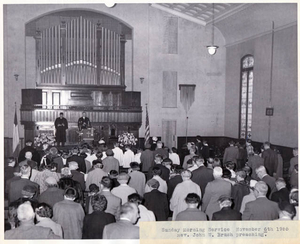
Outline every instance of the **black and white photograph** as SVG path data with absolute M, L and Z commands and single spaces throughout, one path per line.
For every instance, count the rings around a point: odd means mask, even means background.
M 11 3 L 7 1 L 1 5 L 3 21 L 2 47 L 3 81 L 3 169 L 3 240 L 34 240 L 49 239 L 140 240 L 148 230 L 143 229 L 145 222 L 164 223 L 166 232 L 176 232 L 173 223 L 184 227 L 182 220 L 205 227 L 210 223 L 255 223 L 259 221 L 273 221 L 279 225 L 285 221 L 299 222 L 298 183 L 298 51 L 297 2 L 266 3 L 254 2 L 154 2 L 129 3 L 118 1 L 88 1 L 69 1 Z M 209 232 L 205 234 L 183 235 L 192 239 L 211 238 Z M 279 227 L 278 232 L 288 235 L 288 227 Z

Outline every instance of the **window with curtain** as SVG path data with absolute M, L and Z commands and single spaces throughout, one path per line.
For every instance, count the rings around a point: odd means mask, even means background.
M 252 113 L 253 91 L 253 74 L 254 60 L 253 56 L 250 55 L 244 56 L 241 61 L 241 80 L 240 103 L 240 116 L 239 137 L 242 139 L 251 139 L 252 135 Z

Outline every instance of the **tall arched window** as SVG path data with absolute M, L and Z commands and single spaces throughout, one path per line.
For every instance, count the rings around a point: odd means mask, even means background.
M 242 139 L 251 139 L 252 133 L 252 110 L 253 88 L 253 72 L 254 60 L 253 56 L 249 55 L 242 57 L 241 64 L 241 79 L 240 102 L 240 116 L 239 137 Z

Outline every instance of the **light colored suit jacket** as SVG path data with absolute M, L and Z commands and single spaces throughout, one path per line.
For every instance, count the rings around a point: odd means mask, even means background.
M 126 220 L 120 220 L 120 221 L 105 226 L 103 232 L 103 239 L 139 239 L 139 227 L 132 225 L 132 223 Z
M 105 196 L 107 200 L 107 207 L 105 211 L 107 213 L 109 213 L 115 216 L 116 220 L 118 220 L 120 215 L 121 199 L 118 197 L 114 195 L 109 191 L 103 191 L 99 194 Z

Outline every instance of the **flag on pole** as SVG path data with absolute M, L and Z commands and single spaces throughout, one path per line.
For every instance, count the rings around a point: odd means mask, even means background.
M 147 103 L 146 105 L 146 116 L 145 131 L 145 144 L 149 141 L 150 135 L 150 130 L 149 119 L 148 114 Z
M 20 139 L 19 136 L 19 132 L 17 116 L 17 112 L 16 105 L 15 106 L 15 114 L 14 119 L 13 136 L 13 154 L 16 158 L 19 152 L 19 148 L 20 142 L 19 144 Z

